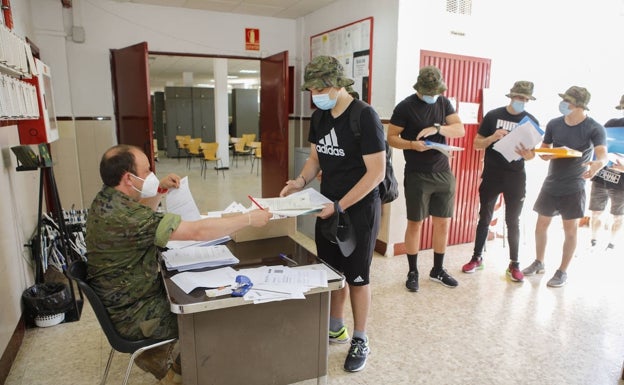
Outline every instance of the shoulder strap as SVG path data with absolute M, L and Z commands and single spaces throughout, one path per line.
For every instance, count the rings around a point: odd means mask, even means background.
M 362 110 L 368 106 L 368 104 L 358 99 L 354 99 L 353 104 L 351 107 L 350 116 L 350 127 L 357 140 L 361 136 L 360 121 L 360 117 Z

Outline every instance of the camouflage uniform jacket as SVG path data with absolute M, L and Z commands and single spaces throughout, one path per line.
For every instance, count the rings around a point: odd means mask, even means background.
M 124 337 L 132 339 L 153 338 L 169 338 L 177 336 L 177 324 L 175 315 L 171 313 L 159 269 L 157 257 L 158 253 L 157 247 L 164 247 L 173 231 L 179 226 L 181 219 L 179 215 L 158 213 L 113 188 L 104 186 L 94 199 L 88 215 L 86 237 L 88 272 L 88 281 L 100 298 L 107 309 L 115 327 Z

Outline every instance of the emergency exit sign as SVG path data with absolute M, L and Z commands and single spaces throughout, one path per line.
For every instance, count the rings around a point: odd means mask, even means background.
M 252 50 L 259 51 L 260 47 L 260 36 L 259 29 L 255 28 L 245 28 L 245 49 L 248 50 Z

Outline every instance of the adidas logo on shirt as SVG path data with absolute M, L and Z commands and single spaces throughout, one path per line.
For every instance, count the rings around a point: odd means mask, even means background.
M 334 128 L 332 128 L 329 134 L 325 135 L 325 137 L 319 140 L 316 146 L 316 151 L 323 154 L 344 157 L 345 155 L 344 150 L 339 147 L 336 134 Z

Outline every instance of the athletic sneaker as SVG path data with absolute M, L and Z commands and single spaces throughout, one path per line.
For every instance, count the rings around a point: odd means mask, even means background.
M 442 269 L 438 272 L 436 272 L 433 267 L 430 273 L 430 280 L 438 282 L 445 286 L 450 288 L 454 288 L 458 286 L 458 282 L 451 276 L 447 273 L 445 269 Z
M 344 370 L 350 372 L 356 372 L 362 370 L 366 366 L 367 357 L 370 353 L 370 349 L 368 345 L 368 339 L 364 340 L 360 338 L 354 337 L 351 341 L 351 346 L 350 348 L 344 364 Z
M 540 274 L 544 273 L 545 269 L 545 265 L 541 261 L 535 260 L 533 263 L 526 268 L 522 270 L 522 273 L 526 276 L 528 276 L 536 274 Z
M 565 285 L 567 280 L 567 273 L 559 270 L 557 270 L 551 279 L 547 282 L 547 286 L 552 287 L 560 287 Z
M 524 277 L 523 273 L 519 270 L 518 266 L 511 263 L 506 271 L 506 274 L 512 281 L 517 282 L 523 282 Z
M 473 273 L 477 270 L 482 270 L 484 267 L 482 257 L 475 257 L 473 256 L 469 262 L 462 266 L 462 272 L 467 273 Z
M 419 288 L 419 284 L 418 279 L 419 279 L 419 275 L 417 271 L 410 271 L 409 273 L 408 271 L 407 279 L 405 285 L 408 290 L 412 292 L 418 292 Z
M 329 331 L 329 341 L 330 343 L 341 344 L 346 344 L 350 339 L 346 326 L 343 325 L 337 332 Z

